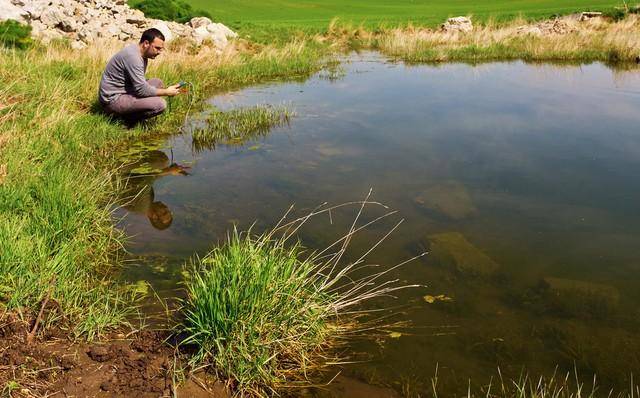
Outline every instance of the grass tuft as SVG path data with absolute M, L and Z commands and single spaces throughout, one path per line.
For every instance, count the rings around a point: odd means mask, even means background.
M 303 383 L 311 372 L 322 368 L 337 342 L 364 329 L 353 309 L 372 299 L 387 296 L 396 291 L 408 287 L 386 277 L 393 270 L 407 262 L 372 273 L 361 272 L 369 266 L 363 264 L 364 258 L 379 242 L 354 262 L 343 263 L 342 258 L 354 234 L 372 223 L 357 227 L 357 216 L 349 233 L 321 252 L 306 253 L 298 241 L 290 242 L 297 231 L 311 216 L 332 210 L 325 208 L 261 235 L 254 235 L 251 231 L 240 233 L 234 230 L 224 245 L 217 247 L 201 258 L 197 257 L 188 265 L 185 283 L 187 293 L 182 309 L 184 320 L 177 329 L 185 338 L 183 343 L 194 350 L 192 366 L 212 366 L 222 376 L 232 381 L 240 394 L 270 395 L 281 388 Z M 366 204 L 374 204 L 366 201 L 361 203 L 360 213 Z M 360 316 L 367 311 L 358 311 Z
M 211 148 L 217 144 L 234 145 L 241 145 L 248 141 L 266 136 L 273 127 L 288 125 L 294 113 L 285 107 L 276 107 L 264 105 L 223 111 L 216 110 L 208 115 L 204 127 L 195 129 L 192 133 L 193 145 L 195 149 Z

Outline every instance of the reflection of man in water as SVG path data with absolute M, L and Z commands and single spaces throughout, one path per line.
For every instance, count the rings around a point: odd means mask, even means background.
M 172 214 L 168 207 L 163 203 L 159 201 L 155 201 L 155 197 L 152 185 L 156 178 L 167 175 L 187 175 L 187 168 L 174 163 L 170 165 L 167 155 L 161 151 L 150 151 L 142 161 L 136 163 L 133 168 L 143 166 L 151 170 L 149 173 L 141 174 L 132 173 L 128 180 L 129 186 L 125 195 L 132 199 L 123 207 L 129 211 L 141 214 L 145 214 L 153 227 L 159 230 L 163 230 L 167 228 L 171 225 L 173 219 Z

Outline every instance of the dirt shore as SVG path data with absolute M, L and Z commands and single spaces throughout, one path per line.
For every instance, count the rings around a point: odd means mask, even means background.
M 139 398 L 156 397 L 227 397 L 223 386 L 209 375 L 194 376 L 178 384 L 174 371 L 174 350 L 166 342 L 164 333 L 152 331 L 143 331 L 126 335 L 117 332 L 107 336 L 100 342 L 87 343 L 73 340 L 61 329 L 52 328 L 29 344 L 27 338 L 31 325 L 12 314 L 7 314 L 0 323 L 0 382 L 4 387 L 1 396 L 22 397 L 134 397 Z

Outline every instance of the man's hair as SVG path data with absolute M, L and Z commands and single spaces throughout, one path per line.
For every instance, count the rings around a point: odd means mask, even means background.
M 149 43 L 153 42 L 155 38 L 158 38 L 165 42 L 165 37 L 161 31 L 155 28 L 151 28 L 149 29 L 148 29 L 143 32 L 139 43 L 143 43 L 144 41 L 148 41 Z

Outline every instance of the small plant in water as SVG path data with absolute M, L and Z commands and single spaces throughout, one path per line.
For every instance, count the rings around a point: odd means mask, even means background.
M 362 274 L 364 259 L 390 232 L 356 261 L 343 264 L 341 259 L 353 235 L 367 226 L 395 212 L 388 213 L 362 226 L 356 226 L 357 217 L 348 233 L 324 251 L 306 254 L 299 242 L 290 242 L 300 227 L 312 216 L 332 210 L 325 207 L 286 224 L 282 222 L 270 232 L 260 235 L 233 230 L 225 245 L 214 249 L 202 258 L 195 258 L 188 267 L 186 281 L 187 296 L 182 304 L 184 319 L 178 330 L 186 337 L 183 343 L 192 347 L 195 352 L 192 358 L 192 366 L 211 366 L 222 376 L 232 381 L 240 395 L 269 395 L 281 388 L 304 384 L 309 373 L 322 367 L 339 340 L 364 329 L 364 323 L 359 322 L 353 309 L 369 299 L 388 295 L 398 290 L 410 287 L 384 277 L 390 272 L 410 260 L 374 273 Z M 358 216 L 366 204 L 374 204 L 363 201 Z
M 193 146 L 197 149 L 210 148 L 219 143 L 230 145 L 241 145 L 250 140 L 267 135 L 271 128 L 288 125 L 294 114 L 292 111 L 283 106 L 277 107 L 264 105 L 258 106 L 235 109 L 228 111 L 221 111 L 217 110 L 209 115 L 204 128 L 198 128 L 192 132 L 193 142 Z

